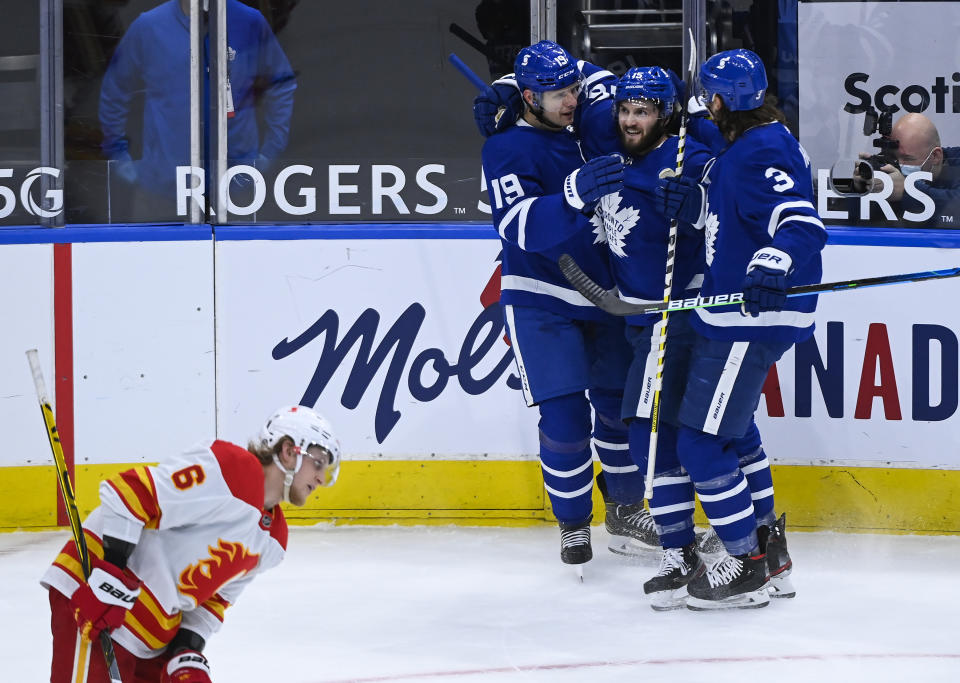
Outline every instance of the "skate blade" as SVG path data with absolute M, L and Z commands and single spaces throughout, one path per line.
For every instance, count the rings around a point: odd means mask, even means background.
M 583 569 L 585 563 L 583 564 L 570 565 L 580 583 L 583 583 L 584 579 L 584 573 Z
M 775 577 L 771 577 L 767 587 L 769 596 L 776 599 L 784 599 L 796 597 L 796 590 L 791 580 L 788 575 L 780 575 Z
M 706 600 L 689 596 L 686 603 L 687 608 L 694 611 L 706 611 L 728 609 L 753 609 L 765 607 L 769 604 L 770 598 L 766 585 L 762 588 L 751 592 L 725 598 L 721 600 Z
M 655 611 L 669 611 L 681 609 L 687 605 L 688 594 L 685 586 L 678 589 L 660 591 L 650 594 L 650 606 Z
M 608 545 L 608 550 L 615 554 L 627 557 L 648 557 L 653 553 L 659 553 L 662 549 L 658 546 L 652 546 L 627 536 L 611 536 Z

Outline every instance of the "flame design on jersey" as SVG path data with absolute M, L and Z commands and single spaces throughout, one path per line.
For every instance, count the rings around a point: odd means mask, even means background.
M 178 586 L 179 593 L 190 597 L 198 605 L 206 601 L 228 582 L 256 568 L 259 562 L 259 554 L 250 552 L 242 543 L 236 543 L 218 539 L 218 546 L 208 546 L 210 556 L 190 565 L 180 574 Z

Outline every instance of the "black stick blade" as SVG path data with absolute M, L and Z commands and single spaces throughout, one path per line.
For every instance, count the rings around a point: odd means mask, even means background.
M 606 290 L 595 282 L 587 275 L 582 270 L 570 255 L 562 254 L 558 261 L 558 265 L 565 278 L 589 301 L 606 312 L 618 316 L 625 316 L 644 312 L 641 307 L 622 301 L 613 290 Z

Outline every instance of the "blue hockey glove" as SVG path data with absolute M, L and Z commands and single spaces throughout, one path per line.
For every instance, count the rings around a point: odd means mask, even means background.
M 123 181 L 129 184 L 135 184 L 138 176 L 137 168 L 135 163 L 127 151 L 123 151 L 116 156 L 112 161 L 113 173 Z
M 474 98 L 473 107 L 475 121 L 479 131 L 484 137 L 488 137 L 513 125 L 523 112 L 523 103 L 521 95 L 516 86 L 510 83 L 496 82 Z
M 667 72 L 676 91 L 676 100 L 681 103 L 686 99 L 686 84 L 682 78 L 676 74 L 673 70 L 668 68 Z
M 657 199 L 657 207 L 664 216 L 690 224 L 699 229 L 703 227 L 704 221 L 703 215 L 706 201 L 706 188 L 691 178 L 681 176 L 664 178 L 660 180 L 655 192 Z
M 757 251 L 748 265 L 746 277 L 742 285 L 743 293 L 742 314 L 754 317 L 765 311 L 781 311 L 786 302 L 787 296 L 786 278 L 792 269 L 792 259 L 787 253 L 772 247 L 766 247 Z
M 605 195 L 619 191 L 624 185 L 624 160 L 618 153 L 595 158 L 588 162 L 568 176 L 564 182 L 564 198 L 571 207 L 587 214 L 592 213 L 599 199 Z

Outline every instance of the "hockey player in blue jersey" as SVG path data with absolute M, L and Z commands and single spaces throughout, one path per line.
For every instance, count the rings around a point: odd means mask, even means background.
M 739 459 L 734 441 L 749 431 L 769 367 L 795 343 L 812 336 L 816 296 L 786 298 L 786 287 L 820 282 L 821 254 L 827 235 L 815 208 L 809 159 L 783 123 L 783 114 L 765 99 L 767 81 L 763 64 L 755 53 L 743 49 L 717 53 L 703 64 L 699 73 L 703 100 L 728 145 L 706 169 L 699 183 L 686 178 L 664 179 L 657 191 L 665 214 L 704 229 L 706 268 L 700 294 L 706 296 L 744 290 L 741 311 L 729 306 L 696 310 L 691 320 L 697 336 L 679 416 L 678 456 L 695 484 L 702 507 L 728 553 L 687 585 L 691 610 L 765 606 L 773 597 L 790 597 L 794 594 L 788 576 L 793 566 L 786 548 L 785 517 L 775 518 L 769 463 L 761 448 L 750 462 Z
M 593 558 L 590 538 L 593 480 L 591 436 L 603 469 L 602 489 L 623 522 L 643 511 L 642 476 L 629 458 L 626 429 L 620 419 L 623 384 L 630 357 L 622 322 L 599 310 L 568 284 L 556 263 L 562 253 L 574 254 L 585 271 L 607 287 L 613 285 L 602 232 L 588 220 L 601 197 L 623 187 L 623 161 L 618 155 L 600 156 L 585 164 L 571 128 L 582 86 L 582 73 L 573 58 L 555 42 L 543 41 L 520 51 L 515 63 L 515 78 L 524 100 L 524 112 L 515 125 L 485 141 L 482 156 L 493 220 L 503 245 L 500 299 L 527 405 L 539 407 L 540 458 L 545 486 L 561 528 L 561 560 L 579 566 Z
M 621 299 L 634 303 L 655 303 L 663 299 L 665 265 L 667 261 L 670 221 L 657 209 L 655 192 L 660 174 L 675 172 L 679 137 L 667 133 L 679 110 L 678 93 L 669 72 L 659 67 L 639 67 L 628 70 L 616 85 L 614 96 L 593 101 L 582 116 L 581 134 L 583 150 L 588 157 L 618 149 L 630 158 L 625 170 L 625 188 L 602 198 L 592 221 L 605 232 L 614 277 Z M 663 550 L 659 572 L 643 585 L 655 611 L 683 607 L 685 596 L 683 588 L 702 566 L 694 531 L 695 488 L 678 460 L 676 449 L 676 416 L 694 336 L 687 319 L 690 313 L 684 312 L 670 315 L 653 496 L 649 504 Z M 626 334 L 633 350 L 620 417 L 628 424 L 630 453 L 635 464 L 645 473 L 651 430 L 651 414 L 662 316 L 649 314 L 628 317 Z M 677 296 L 693 296 L 697 292 L 703 266 L 703 235 L 692 227 L 684 224 L 679 232 L 674 255 L 674 291 Z M 685 142 L 684 176 L 698 179 L 710 155 L 704 146 L 688 137 Z

